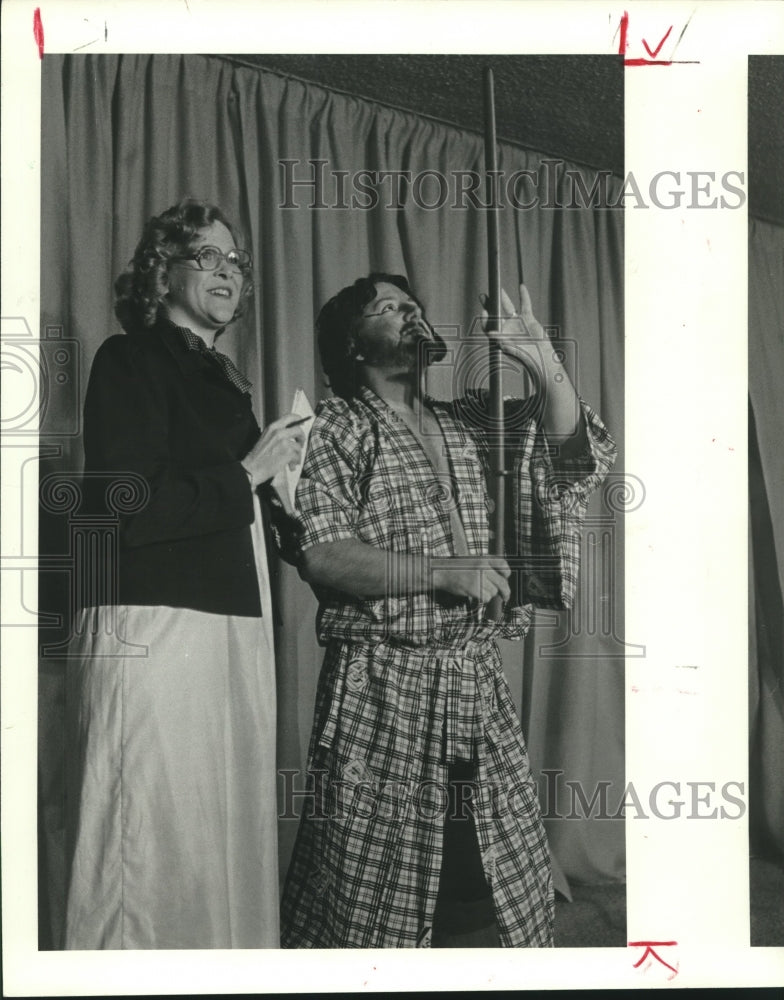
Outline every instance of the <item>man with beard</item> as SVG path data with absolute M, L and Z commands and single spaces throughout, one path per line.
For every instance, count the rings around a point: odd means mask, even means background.
M 579 531 L 589 497 L 615 460 L 614 444 L 599 418 L 581 401 L 534 316 L 526 288 L 521 286 L 521 315 L 504 294 L 500 331 L 491 333 L 503 352 L 526 365 L 539 389 L 533 396 L 505 404 L 514 492 L 514 555 L 521 570 L 519 590 L 512 600 L 508 559 L 488 555 L 488 416 L 486 395 L 476 391 L 450 403 L 435 402 L 422 391 L 426 365 L 444 356 L 445 343 L 426 320 L 422 305 L 402 276 L 373 273 L 344 289 L 325 305 L 316 321 L 321 359 L 334 396 L 319 405 L 296 498 L 300 571 L 319 599 L 317 631 L 327 650 L 319 682 L 308 764 L 314 783 L 314 800 L 303 814 L 283 896 L 282 941 L 283 947 L 530 947 L 551 945 L 553 908 L 549 853 L 520 725 L 504 676 L 496 639 L 522 639 L 531 623 L 532 607 L 565 608 L 573 598 L 579 561 Z M 499 594 L 506 607 L 498 621 L 486 617 L 487 603 Z

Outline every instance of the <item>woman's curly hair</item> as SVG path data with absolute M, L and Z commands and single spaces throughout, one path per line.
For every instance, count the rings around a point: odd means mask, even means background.
M 376 284 L 383 282 L 397 286 L 418 304 L 426 323 L 424 307 L 411 289 L 407 279 L 401 275 L 375 272 L 356 280 L 352 285 L 344 288 L 329 300 L 320 311 L 316 320 L 316 332 L 322 367 L 330 387 L 335 395 L 349 400 L 358 390 L 356 367 L 356 328 L 365 308 L 376 296 Z M 426 357 L 428 364 L 441 360 L 446 355 L 446 344 L 438 333 L 430 326 L 435 341 L 429 348 Z
M 158 318 L 162 303 L 169 290 L 169 259 L 189 252 L 198 233 L 215 222 L 221 222 L 237 241 L 238 232 L 217 206 L 191 199 L 186 199 L 150 219 L 146 225 L 129 266 L 115 281 L 115 313 L 124 329 L 128 332 L 153 326 Z M 242 315 L 253 292 L 253 279 L 250 271 L 244 275 L 235 319 Z

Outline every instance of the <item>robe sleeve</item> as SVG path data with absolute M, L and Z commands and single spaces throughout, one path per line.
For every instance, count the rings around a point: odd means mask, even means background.
M 307 452 L 295 495 L 297 542 L 300 551 L 319 544 L 357 537 L 357 524 L 362 504 L 362 441 L 356 417 L 343 400 L 336 397 L 324 401 L 319 405 L 309 437 Z
M 585 429 L 584 447 L 578 454 L 560 454 L 548 444 L 545 433 L 537 422 L 532 420 L 521 435 L 513 460 L 513 537 L 510 555 L 518 582 L 517 604 L 532 604 L 541 608 L 562 609 L 571 607 L 575 596 L 580 560 L 580 537 L 590 497 L 606 477 L 616 459 L 616 446 L 603 422 L 588 404 L 580 400 Z

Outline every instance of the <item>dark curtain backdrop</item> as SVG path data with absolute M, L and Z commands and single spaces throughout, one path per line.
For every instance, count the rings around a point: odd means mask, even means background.
M 750 836 L 753 853 L 784 860 L 784 598 L 784 460 L 781 453 L 784 436 L 784 408 L 781 400 L 784 383 L 784 228 L 752 218 L 749 228 L 749 511 L 750 529 L 749 558 L 750 670 Z
M 43 67 L 42 232 L 42 326 L 57 326 L 78 342 L 80 401 L 94 353 L 105 337 L 119 330 L 112 311 L 112 280 L 127 265 L 146 219 L 187 195 L 214 201 L 239 223 L 257 266 L 256 308 L 223 338 L 222 347 L 254 381 L 255 407 L 262 422 L 289 410 L 295 387 L 302 385 L 314 403 L 325 394 L 313 336 L 313 315 L 330 295 L 368 270 L 405 272 L 427 306 L 430 318 L 450 336 L 465 336 L 478 312 L 477 294 L 486 286 L 485 221 L 482 212 L 471 208 L 427 211 L 407 199 L 404 207 L 363 210 L 310 209 L 311 191 L 296 189 L 297 208 L 283 208 L 280 160 L 326 159 L 328 181 L 332 171 L 393 170 L 482 171 L 483 151 L 480 136 L 212 56 L 45 56 Z M 503 283 L 513 296 L 523 274 L 540 320 L 557 328 L 579 391 L 600 412 L 622 448 L 615 477 L 592 502 L 583 545 L 583 580 L 575 613 L 538 613 L 536 628 L 525 644 L 504 644 L 505 667 L 520 708 L 535 773 L 554 772 L 542 786 L 554 856 L 567 877 L 582 882 L 618 881 L 624 878 L 624 823 L 556 818 L 573 810 L 566 781 L 580 782 L 589 800 L 599 782 L 611 782 L 610 800 L 620 801 L 624 780 L 623 512 L 630 519 L 640 494 L 619 488 L 623 459 L 623 219 L 620 211 L 539 209 L 501 212 Z M 315 641 L 313 596 L 290 567 L 282 565 L 274 581 L 279 615 L 277 667 L 280 768 L 303 767 L 322 652 Z M 40 697 L 41 946 L 58 939 L 63 903 L 62 660 L 42 657 Z M 81 469 L 81 442 L 56 431 L 74 416 L 53 396 L 45 425 L 57 455 L 42 454 L 41 476 Z M 53 555 L 67 551 L 67 518 L 41 514 L 41 552 Z M 68 605 L 68 576 L 62 573 L 41 573 L 41 608 L 57 611 Z M 540 154 L 501 144 L 499 167 L 505 171 L 540 168 Z M 451 395 L 465 351 L 430 372 L 431 392 Z M 296 823 L 280 821 L 281 872 L 287 865 Z M 41 629 L 42 642 L 52 642 L 63 630 Z M 596 174 L 580 167 L 580 175 L 589 190 Z M 619 192 L 621 180 L 609 178 L 610 193 Z M 422 195 L 432 201 L 436 189 L 423 186 Z M 312 169 L 301 161 L 298 178 Z M 628 638 L 644 646 L 645 635 Z

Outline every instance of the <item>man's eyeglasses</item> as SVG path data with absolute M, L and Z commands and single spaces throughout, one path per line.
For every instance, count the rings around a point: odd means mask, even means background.
M 240 249 L 233 249 L 224 254 L 218 248 L 211 246 L 202 246 L 194 254 L 175 256 L 169 259 L 184 261 L 190 260 L 195 261 L 200 269 L 207 271 L 214 271 L 225 261 L 227 266 L 244 274 L 250 271 L 252 266 L 252 257 L 248 251 Z

